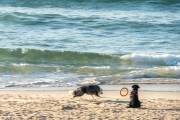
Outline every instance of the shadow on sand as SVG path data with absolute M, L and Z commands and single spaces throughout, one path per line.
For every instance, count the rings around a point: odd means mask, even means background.
M 124 101 L 112 100 L 106 100 L 103 102 L 115 103 L 129 103 L 129 101 Z
M 180 109 L 167 108 L 140 108 L 138 109 L 151 110 L 160 110 L 173 111 L 180 111 Z

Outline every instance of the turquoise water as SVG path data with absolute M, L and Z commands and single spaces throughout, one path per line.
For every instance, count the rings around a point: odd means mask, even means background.
M 20 86 L 38 86 L 42 87 L 49 86 L 71 86 L 78 85 L 85 82 L 93 82 L 103 84 L 118 84 L 128 82 L 171 82 L 175 83 L 180 82 L 180 15 L 180 0 L 150 0 L 146 1 L 142 0 L 45 0 L 0 0 L 0 77 L 1 87 Z

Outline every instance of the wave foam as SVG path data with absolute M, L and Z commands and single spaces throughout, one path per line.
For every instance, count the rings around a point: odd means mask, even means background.
M 175 66 L 180 64 L 180 55 L 164 54 L 160 55 L 148 54 L 138 54 L 134 53 L 132 54 L 124 55 L 120 57 L 121 59 L 126 60 L 131 60 L 135 63 L 146 63 L 144 62 L 151 63 L 155 63 L 165 65 L 170 65 Z

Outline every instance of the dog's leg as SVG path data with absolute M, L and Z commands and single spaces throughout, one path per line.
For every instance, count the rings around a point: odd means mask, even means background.
M 100 97 L 97 91 L 95 94 L 97 97 Z
M 94 100 L 95 100 L 93 96 L 94 95 L 91 95 L 93 99 Z

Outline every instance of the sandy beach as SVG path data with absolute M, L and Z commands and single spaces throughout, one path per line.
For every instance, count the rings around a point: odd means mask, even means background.
M 129 102 L 129 95 L 125 97 L 120 96 L 118 91 L 105 91 L 101 98 L 95 97 L 94 101 L 90 95 L 84 95 L 83 97 L 73 98 L 67 93 L 70 91 L 0 91 L 0 119 L 3 120 L 61 120 L 59 119 L 66 120 L 121 120 L 152 120 L 180 120 L 180 92 L 157 92 L 139 91 L 139 98 L 143 106 L 140 108 L 126 108 Z
M 180 120 L 180 0 L 0 0 L 0 120 Z M 139 108 L 128 108 L 130 100 L 130 93 L 134 84 L 139 84 L 139 96 L 137 97 L 137 91 L 133 92 L 134 98 L 139 98 L 142 106 Z M 68 93 L 83 85 L 99 85 L 101 89 L 97 86 L 83 87 L 81 91 L 77 91 L 75 95 L 81 95 L 84 93 L 100 93 L 103 88 L 103 94 L 99 97 L 88 95 L 74 98 Z M 129 89 L 127 96 L 120 96 L 120 90 L 123 88 Z M 125 94 L 125 90 L 121 93 Z

